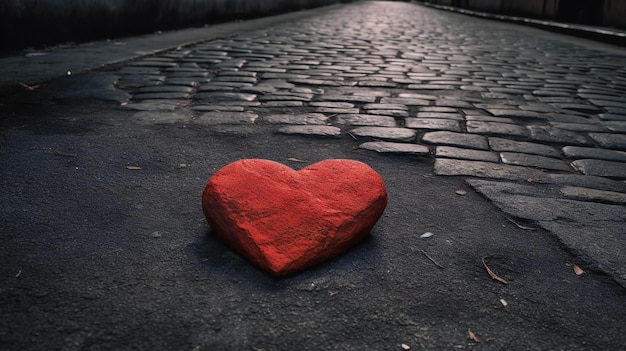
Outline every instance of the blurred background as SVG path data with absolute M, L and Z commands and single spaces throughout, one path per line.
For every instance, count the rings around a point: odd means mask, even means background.
M 540 19 L 552 20 L 560 22 L 609 27 L 626 28 L 626 0 L 432 0 L 430 1 L 420 1 L 441 5 L 452 6 L 471 10 Z
M 181 28 L 198 27 L 233 20 L 242 20 L 344 2 L 353 0 L 0 0 L 0 55 L 67 43 L 77 43 L 96 40 L 109 39 Z M 479 11 L 589 25 L 622 28 L 626 28 L 626 0 L 433 0 L 424 2 Z

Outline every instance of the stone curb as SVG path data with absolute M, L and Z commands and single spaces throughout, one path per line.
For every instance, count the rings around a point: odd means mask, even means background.
M 419 4 L 429 7 L 438 9 L 491 20 L 494 20 L 530 26 L 553 32 L 580 37 L 619 46 L 626 46 L 626 31 L 621 31 L 617 29 L 579 25 L 529 18 L 496 14 L 457 8 L 450 6 L 440 5 L 424 2 Z

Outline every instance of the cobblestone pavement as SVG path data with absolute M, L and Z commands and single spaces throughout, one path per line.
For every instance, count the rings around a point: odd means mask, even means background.
M 118 70 L 117 87 L 132 94 L 125 108 L 137 110 L 134 118 L 145 123 L 186 123 L 216 128 L 258 125 L 272 126 L 277 133 L 358 140 L 360 148 L 387 154 L 407 154 L 419 163 L 434 159 L 434 174 L 445 176 L 468 176 L 468 183 L 507 213 L 518 226 L 529 230 L 538 225 L 556 234 L 572 250 L 593 258 L 593 264 L 626 286 L 626 257 L 623 243 L 626 194 L 626 51 L 597 49 L 555 36 L 535 36 L 537 30 L 500 24 L 438 11 L 407 3 L 363 2 L 342 7 L 334 12 L 248 34 L 236 35 L 132 62 Z

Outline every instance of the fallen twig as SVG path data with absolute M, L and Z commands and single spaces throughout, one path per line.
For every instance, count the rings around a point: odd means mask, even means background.
M 537 230 L 537 228 L 529 227 L 522 225 L 516 222 L 510 218 L 507 217 L 507 220 L 514 224 L 519 228 L 525 230 L 532 231 Z
M 421 252 L 432 262 L 437 266 L 442 269 L 446 268 L 437 262 L 424 251 L 420 249 Z
M 24 82 L 19 82 L 19 84 L 27 90 L 32 91 L 33 91 L 43 86 L 43 84 L 31 85 L 33 86 L 23 83 Z
M 480 342 L 480 341 L 476 335 L 469 329 L 468 330 L 468 338 L 473 341 L 477 343 Z
M 487 265 L 485 262 L 484 257 L 481 260 L 487 272 L 490 276 L 491 278 L 500 282 L 504 284 L 508 284 L 508 282 L 504 279 L 495 274 Z

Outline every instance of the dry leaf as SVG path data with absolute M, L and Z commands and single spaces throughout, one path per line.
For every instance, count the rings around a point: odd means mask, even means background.
M 585 273 L 583 269 L 582 269 L 577 265 L 573 265 L 573 269 L 576 275 L 581 275 Z
M 458 190 L 454 192 L 458 195 L 465 196 L 467 193 L 467 191 L 462 190 Z
M 301 162 L 303 163 L 307 161 L 304 161 L 297 158 L 291 157 L 290 157 L 286 160 L 294 162 Z
M 27 90 L 32 91 L 33 91 L 43 86 L 43 84 L 39 84 L 31 86 L 22 82 L 19 82 L 19 84 Z
M 141 170 L 141 167 L 135 166 L 127 166 L 126 168 L 129 170 Z
M 477 342 L 481 342 L 480 341 L 474 333 L 469 329 L 468 330 L 468 335 L 469 339 L 473 341 L 479 343 Z
M 485 262 L 484 258 L 482 258 L 482 262 L 488 274 L 489 274 L 491 278 L 500 282 L 504 284 L 508 284 L 508 282 L 504 279 L 495 274 L 487 265 Z

